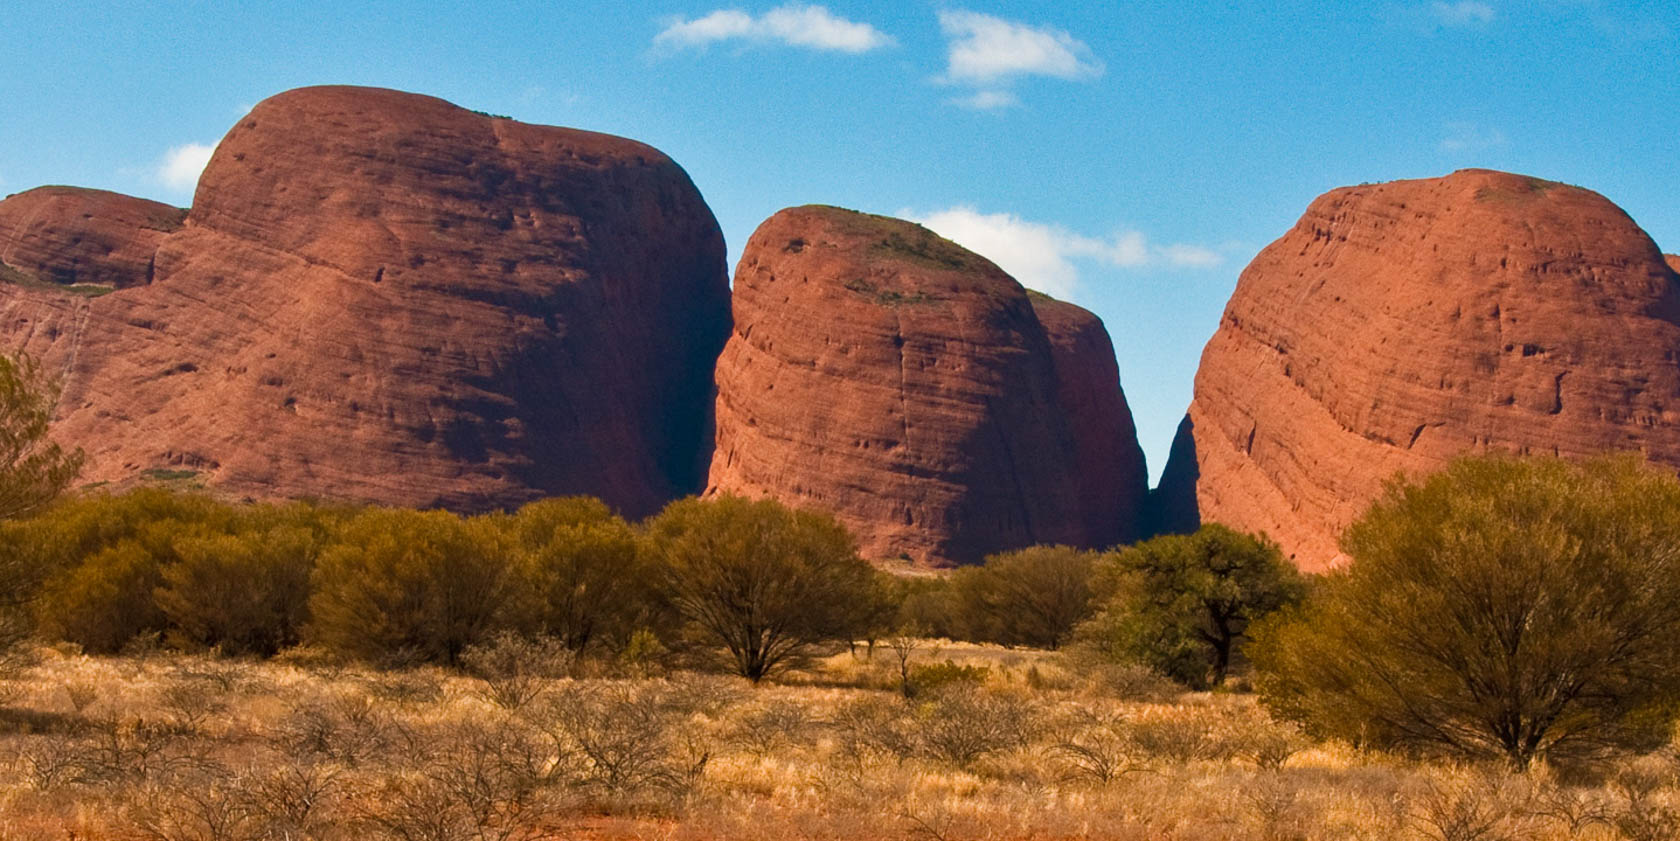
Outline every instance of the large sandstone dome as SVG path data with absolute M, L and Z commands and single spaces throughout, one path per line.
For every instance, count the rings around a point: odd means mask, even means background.
M 718 364 L 717 440 L 708 492 L 766 496 L 833 513 L 859 537 L 864 556 L 938 565 L 979 561 L 985 554 L 1036 543 L 1105 546 L 1133 536 L 1147 479 L 1106 331 L 1091 313 L 1029 293 L 996 266 L 910 222 L 816 206 L 784 210 L 762 224 L 748 241 L 735 275 L 733 332 Z
M 1512 174 L 1470 169 L 1446 177 L 1338 189 L 1316 199 L 1293 229 L 1261 252 L 1247 268 L 1201 361 L 1191 407 L 1159 489 L 1180 528 L 1199 519 L 1271 534 L 1303 569 L 1319 569 L 1338 561 L 1337 537 L 1399 470 L 1416 476 L 1436 469 L 1458 454 L 1491 450 L 1576 456 L 1630 449 L 1680 469 L 1680 279 L 1648 236 L 1617 206 L 1589 190 Z
M 0 342 L 40 355 L 63 381 L 55 435 L 89 452 L 88 481 L 123 482 L 150 471 L 188 472 L 229 492 L 261 497 L 316 496 L 407 505 L 484 509 L 551 494 L 591 493 L 635 516 L 701 487 L 710 446 L 711 370 L 728 332 L 728 293 L 722 236 L 715 219 L 682 169 L 657 150 L 622 138 L 487 117 L 430 97 L 368 88 L 322 87 L 290 91 L 261 103 L 226 135 L 204 173 L 183 228 L 165 237 L 150 220 L 162 210 L 121 197 L 41 209 L 36 190 L 1 202 L 0 258 L 39 281 L 65 263 L 76 280 L 130 287 L 92 298 L 17 283 L 0 286 Z M 111 241 L 111 272 L 92 279 L 80 254 L 60 259 L 38 246 L 17 263 L 19 216 L 41 230 L 40 214 L 52 217 L 45 229 Z
M 153 201 L 104 191 L 70 187 L 46 186 L 13 195 L 0 202 L 0 263 L 12 270 L 4 280 L 14 282 L 114 288 L 124 288 L 151 282 L 153 256 L 166 236 L 181 228 L 186 211 Z M 88 294 L 101 290 L 78 290 Z

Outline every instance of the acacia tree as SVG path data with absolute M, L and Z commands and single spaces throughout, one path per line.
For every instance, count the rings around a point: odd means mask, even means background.
M 58 394 L 31 357 L 18 353 L 9 355 L 0 354 L 0 522 L 35 514 L 59 496 L 79 474 L 84 459 L 81 450 L 67 451 L 48 437 L 51 414 Z M 27 635 L 26 605 L 34 595 L 45 571 L 30 554 L 18 551 L 14 541 L 6 540 L 0 548 L 0 670 L 14 661 L 15 645 Z
M 854 540 L 831 516 L 788 508 L 771 500 L 749 500 L 727 495 L 708 499 L 691 498 L 673 502 L 648 522 L 648 535 L 663 566 L 663 588 L 672 605 L 687 621 L 728 650 L 739 674 L 755 682 L 808 652 L 813 645 L 826 641 L 850 641 L 869 630 L 876 579 L 873 569 L 858 557 Z
M 12 519 L 36 512 L 58 497 L 79 474 L 83 461 L 81 450 L 67 451 L 48 437 L 51 414 L 57 398 L 56 390 L 33 360 L 24 354 L 0 355 L 0 519 Z
M 1271 541 L 1216 524 L 1206 524 L 1192 535 L 1167 535 L 1137 543 L 1116 553 L 1102 568 L 1097 587 L 1103 596 L 1103 611 L 1081 630 L 1084 635 L 1117 656 L 1136 659 L 1199 690 L 1223 683 L 1255 620 L 1301 599 L 1306 583 Z
M 1327 577 L 1307 603 L 1258 629 L 1252 650 L 1262 700 L 1271 710 L 1317 734 L 1414 752 L 1470 757 L 1496 755 L 1523 766 L 1538 758 L 1581 759 L 1619 748 L 1646 749 L 1666 742 L 1675 714 L 1680 688 L 1680 488 L 1672 473 L 1627 456 L 1572 463 L 1556 459 L 1465 458 L 1419 483 L 1396 482 L 1344 535 L 1341 545 L 1353 562 Z

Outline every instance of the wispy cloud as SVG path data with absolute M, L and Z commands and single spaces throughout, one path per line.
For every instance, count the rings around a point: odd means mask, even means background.
M 201 173 L 208 163 L 214 151 L 214 146 L 197 143 L 189 143 L 169 149 L 153 173 L 156 180 L 165 186 L 175 190 L 190 191 L 194 189 Z
M 772 43 L 820 50 L 850 53 L 861 53 L 894 44 L 894 39 L 867 23 L 848 20 L 832 13 L 824 6 L 790 2 L 756 16 L 738 9 L 720 9 L 695 19 L 672 19 L 654 38 L 654 46 L 670 48 L 703 47 L 713 43 L 729 41 Z
M 1429 5 L 1430 14 L 1441 24 L 1451 27 L 1462 27 L 1490 23 L 1496 16 L 1496 11 L 1491 4 L 1477 0 L 1457 0 L 1457 2 L 1442 2 L 1438 0 Z
M 1105 67 L 1086 44 L 1066 32 L 1047 26 L 1034 26 L 968 10 L 950 9 L 938 12 L 938 20 L 947 42 L 947 68 L 939 82 L 970 86 L 976 89 L 973 94 L 951 100 L 955 104 L 981 109 L 1001 108 L 1017 104 L 1019 99 L 1009 90 L 1010 84 L 1021 77 L 1040 76 L 1071 80 L 1095 78 L 1104 74 Z
M 1019 99 L 1013 92 L 1005 90 L 979 90 L 971 93 L 949 99 L 948 103 L 975 110 L 996 110 L 1011 107 L 1019 104 Z
M 1066 300 L 1080 285 L 1081 264 L 1091 263 L 1119 268 L 1164 267 L 1207 268 L 1219 265 L 1224 257 L 1214 249 L 1188 244 L 1153 245 L 1141 231 L 1123 230 L 1106 239 L 1075 233 L 1061 226 L 1027 220 L 1010 213 L 983 213 L 970 206 L 957 206 L 923 215 L 903 210 L 900 214 L 993 261 L 1026 286 Z
M 1446 135 L 1439 144 L 1442 151 L 1455 153 L 1486 150 L 1507 145 L 1507 138 L 1501 131 L 1480 126 L 1472 122 L 1456 122 L 1445 125 Z

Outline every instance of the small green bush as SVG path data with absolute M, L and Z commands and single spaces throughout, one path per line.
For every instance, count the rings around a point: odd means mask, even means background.
M 915 694 L 937 692 L 950 686 L 980 686 L 985 684 L 990 677 L 989 667 L 972 665 L 959 665 L 950 660 L 939 663 L 918 664 L 910 669 L 909 684 Z

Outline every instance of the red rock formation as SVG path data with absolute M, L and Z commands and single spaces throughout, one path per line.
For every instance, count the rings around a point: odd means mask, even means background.
M 0 264 L 22 274 L 21 280 L 66 285 L 87 285 L 124 288 L 150 282 L 152 256 L 168 234 L 180 228 L 186 211 L 165 204 L 98 190 L 51 186 L 26 191 L 0 200 Z
M 1664 255 L 1666 261 L 1670 268 L 1677 272 L 1680 272 L 1680 255 L 1667 254 L 1669 255 Z
M 865 557 L 937 564 L 976 562 L 988 553 L 1040 542 L 1090 544 L 1100 541 L 1086 519 L 1100 519 L 1104 535 L 1135 522 L 1136 510 L 1126 509 L 1142 466 L 1119 387 L 1109 349 L 1106 366 L 1095 359 L 1109 343 L 1098 321 L 1075 307 L 1045 302 L 1039 306 L 1054 326 L 1048 335 L 1026 292 L 997 266 L 911 223 L 824 206 L 783 210 L 761 225 L 748 242 L 737 270 L 733 299 L 735 330 L 718 365 L 717 443 L 708 493 L 763 495 L 832 512 L 859 537 Z M 1079 460 L 1087 456 L 1118 467 L 1112 475 L 1080 476 Z
M 1131 414 L 1122 390 L 1112 341 L 1100 318 L 1078 306 L 1029 291 L 1034 311 L 1047 333 L 1057 374 L 1057 400 L 1068 421 L 1074 449 L 1076 491 L 1083 513 L 1085 545 L 1105 548 L 1140 538 L 1140 517 L 1148 492 L 1148 473 Z
M 1270 534 L 1305 569 L 1320 569 L 1338 560 L 1336 538 L 1398 470 L 1422 475 L 1458 454 L 1491 450 L 1583 456 L 1609 450 L 1639 450 L 1664 463 L 1680 466 L 1680 282 L 1646 234 L 1616 206 L 1591 191 L 1516 175 L 1472 169 L 1441 178 L 1337 189 L 1316 200 L 1292 230 L 1261 252 L 1243 273 L 1218 330 L 1204 352 L 1187 421 L 1161 489 L 1194 488 L 1191 516 Z
M 187 469 L 232 494 L 321 497 L 482 510 L 547 494 L 590 493 L 635 516 L 700 487 L 710 446 L 710 371 L 729 329 L 723 243 L 715 219 L 681 168 L 651 147 L 616 137 L 486 117 L 429 97 L 376 89 L 324 86 L 291 91 L 263 102 L 227 134 L 204 173 L 186 226 L 159 245 L 153 284 L 88 300 L 12 287 L 0 294 L 0 337 L 43 356 L 65 376 L 56 435 L 89 451 L 88 480 L 121 482 L 150 469 Z

